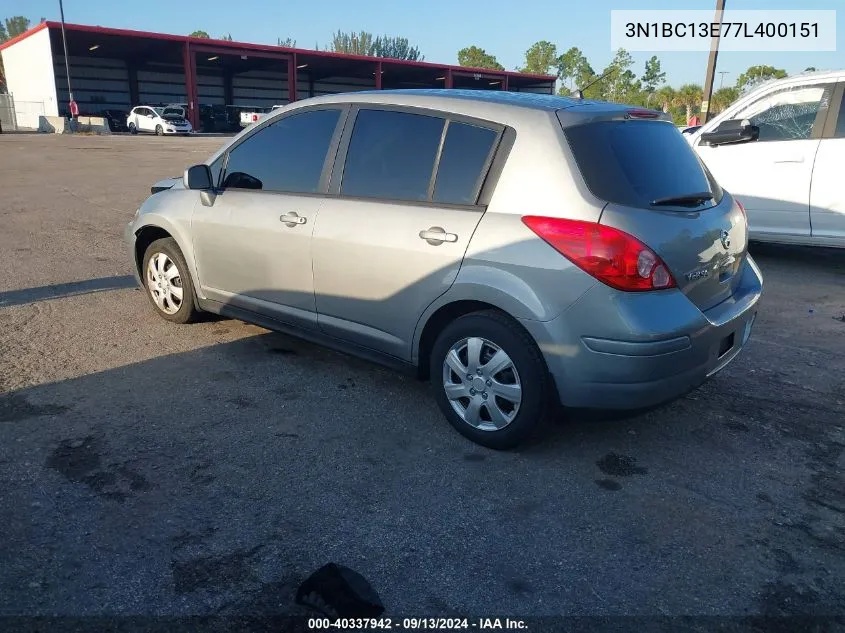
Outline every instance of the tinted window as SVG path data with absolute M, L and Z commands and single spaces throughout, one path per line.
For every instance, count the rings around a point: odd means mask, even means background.
M 814 123 L 820 110 L 828 107 L 832 86 L 816 85 L 791 88 L 766 95 L 738 112 L 734 117 L 738 119 L 747 119 L 760 129 L 759 141 L 775 141 L 811 139 Z
M 444 123 L 443 118 L 400 112 L 372 110 L 360 110 L 357 116 L 346 160 L 342 183 L 342 193 L 346 195 L 416 201 L 426 200 Z
M 461 123 L 450 122 L 438 169 L 433 197 L 433 201 L 458 204 L 475 204 L 482 177 L 486 174 L 487 161 L 498 133 L 490 129 Z
M 340 110 L 329 109 L 304 112 L 286 117 L 260 130 L 230 151 L 225 178 L 224 187 L 300 193 L 313 193 L 318 191 L 320 178 L 329 147 L 340 115 Z
M 609 202 L 647 208 L 655 200 L 704 192 L 713 192 L 714 203 L 718 203 L 721 193 L 683 135 L 670 123 L 654 121 L 604 121 L 567 128 L 565 132 L 579 168 L 590 191 L 599 198 Z
M 226 154 L 223 154 L 215 160 L 209 167 L 211 171 L 212 175 L 212 182 L 215 187 L 219 186 L 220 180 L 220 175 L 222 168 L 224 158 Z
M 840 107 L 838 118 L 837 125 L 834 135 L 835 138 L 845 138 L 845 95 L 843 95 L 843 101 Z

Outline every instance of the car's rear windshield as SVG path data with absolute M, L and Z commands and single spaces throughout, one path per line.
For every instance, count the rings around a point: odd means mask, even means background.
M 655 202 L 664 201 L 656 206 L 667 206 L 666 201 L 706 192 L 712 194 L 712 199 L 691 205 L 699 209 L 709 207 L 719 203 L 722 193 L 715 181 L 683 136 L 671 123 L 662 121 L 621 120 L 592 122 L 565 128 L 565 134 L 589 191 L 604 201 L 643 208 L 653 207 Z M 690 203 L 676 205 L 690 208 Z

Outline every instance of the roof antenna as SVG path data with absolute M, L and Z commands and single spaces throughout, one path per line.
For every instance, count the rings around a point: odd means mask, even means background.
M 583 100 L 584 98 L 584 91 L 588 89 L 597 83 L 605 79 L 609 75 L 616 71 L 616 68 L 612 68 L 602 75 L 598 77 L 588 84 L 582 88 L 578 88 L 571 93 L 571 97 L 576 99 Z

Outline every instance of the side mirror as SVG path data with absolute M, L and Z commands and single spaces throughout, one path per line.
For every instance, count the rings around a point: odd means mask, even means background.
M 710 132 L 706 132 L 701 135 L 702 144 L 706 145 L 715 146 L 742 143 L 758 140 L 760 131 L 759 127 L 752 125 L 749 120 L 737 119 L 723 121 L 716 129 Z
M 210 168 L 204 164 L 199 164 L 188 168 L 184 173 L 183 178 L 183 183 L 185 188 L 191 190 L 209 190 L 213 188 L 212 176 Z

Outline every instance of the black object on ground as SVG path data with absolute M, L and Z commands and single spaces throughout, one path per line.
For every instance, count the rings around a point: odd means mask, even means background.
M 314 608 L 331 617 L 377 617 L 385 611 L 377 593 L 365 578 L 350 568 L 330 562 L 316 571 L 300 585 L 296 595 L 296 603 Z

